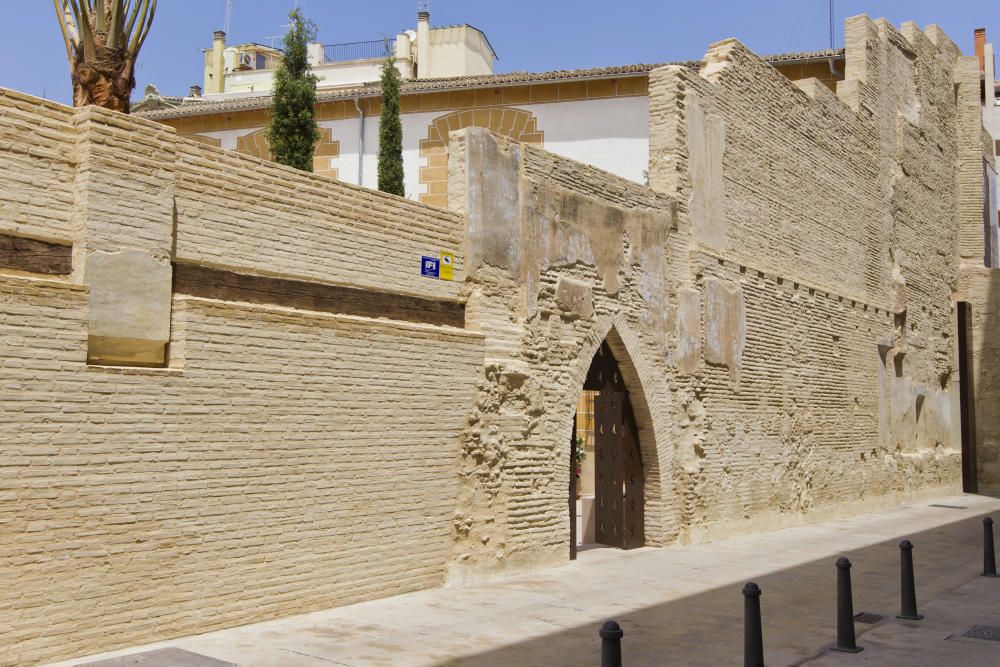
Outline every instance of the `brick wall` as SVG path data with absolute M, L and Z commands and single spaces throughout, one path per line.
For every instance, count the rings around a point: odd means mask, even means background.
M 646 544 L 699 540 L 877 507 L 958 488 L 960 470 L 953 300 L 978 303 L 976 392 L 991 401 L 995 373 L 988 362 L 993 280 L 968 273 L 981 213 L 982 144 L 968 64 L 940 31 L 859 19 L 847 21 L 847 73 L 834 95 L 821 81 L 790 81 L 732 39 L 711 46 L 701 71 L 669 66 L 650 75 L 650 188 L 472 127 L 450 135 L 447 211 L 325 179 L 176 137 L 171 129 L 94 109 L 74 111 L 5 91 L 0 94 L 0 176 L 0 233 L 74 245 L 75 273 L 61 280 L 0 268 L 0 523 L 10 530 L 0 546 L 0 574 L 18 582 L 0 593 L 0 615 L 17 620 L 0 640 L 3 664 L 23 664 L 205 630 L 565 560 L 568 554 L 569 439 L 577 403 L 593 355 L 605 340 L 618 361 L 635 415 L 644 467 Z M 159 369 L 88 365 L 95 335 L 113 350 L 154 316 L 165 319 L 169 362 Z M 456 282 L 420 278 L 419 256 L 455 251 Z M 425 302 L 437 306 L 447 320 L 404 321 Z M 154 308 L 136 287 L 159 281 L 165 302 Z M 982 438 L 993 443 L 995 414 L 980 408 Z M 985 476 L 995 471 L 991 443 L 980 463 Z M 391 305 L 375 314 L 364 295 Z
M 4 339 L 3 410 L 0 520 L 8 537 L 0 547 L 0 569 L 17 577 L 0 597 L 0 613 L 9 620 L 0 651 L 0 664 L 20 665 L 302 612 L 441 584 L 450 544 L 457 439 L 481 356 L 479 338 L 462 331 L 176 297 L 174 341 L 180 357 L 170 369 L 112 369 L 85 365 L 87 292 L 75 285 L 11 278 L 0 280 L 0 338 Z
M 334 182 L 253 158 L 178 138 L 177 215 L 176 255 L 178 260 L 270 275 L 285 275 L 324 283 L 343 284 L 451 299 L 457 298 L 457 283 L 462 279 L 461 218 L 452 212 L 340 182 Z M 442 250 L 456 254 L 455 282 L 431 280 L 419 277 L 421 255 L 437 256 Z
M 164 126 L 95 109 L 74 110 L 0 90 L 0 175 L 0 233 L 72 244 L 77 271 L 58 280 L 0 265 L 0 521 L 6 537 L 0 545 L 0 579 L 11 581 L 0 595 L 0 665 L 26 665 L 308 611 L 442 584 L 450 556 L 459 438 L 483 361 L 482 336 L 463 330 L 457 283 L 420 278 L 420 255 L 456 251 L 461 279 L 460 215 L 306 174 L 182 139 Z M 126 252 L 167 270 L 169 361 L 162 369 L 88 365 L 97 290 L 110 299 L 131 288 L 123 278 L 94 277 L 94 257 L 121 258 Z M 227 296 L 203 298 L 169 290 L 170 268 L 181 262 L 224 274 L 233 294 L 253 294 L 254 304 Z M 440 305 L 457 326 L 419 325 L 421 298 L 429 311 Z M 369 317 L 344 315 L 338 307 L 367 302 L 387 304 Z M 121 301 L 117 309 L 144 311 L 148 304 Z M 157 273 L 130 279 L 142 283 L 164 279 Z
M 351 285 L 454 300 L 462 277 L 461 218 L 454 213 L 339 182 L 332 182 L 288 168 L 177 137 L 173 129 L 153 122 L 94 109 L 75 110 L 8 90 L 0 90 L 1 131 L 7 143 L 0 157 L 0 172 L 9 186 L 0 191 L 0 233 L 77 244 L 77 254 L 125 248 L 151 248 L 156 256 L 259 274 L 287 276 L 331 284 Z M 455 252 L 455 282 L 420 279 L 420 255 L 437 256 L 440 251 Z
M 678 197 L 681 210 L 690 216 L 706 338 L 722 325 L 709 322 L 709 309 L 708 278 L 738 292 L 745 308 L 745 330 L 714 332 L 742 348 L 738 367 L 706 353 L 703 369 L 681 384 L 681 394 L 707 414 L 702 424 L 692 424 L 696 451 L 678 452 L 685 463 L 680 485 L 685 500 L 682 522 L 692 534 L 715 535 L 749 524 L 781 523 L 801 512 L 854 500 L 859 506 L 884 494 L 905 494 L 925 488 L 956 488 L 959 477 L 959 424 L 954 302 L 962 234 L 983 193 L 965 176 L 983 153 L 962 144 L 977 105 L 966 92 L 974 83 L 957 48 L 940 31 L 855 17 L 846 23 L 847 72 L 835 95 L 816 81 L 789 82 L 732 39 L 711 46 L 701 72 L 669 67 L 651 74 L 651 182 L 654 188 Z
M 0 176 L 5 186 L 0 204 L 0 231 L 47 240 L 71 241 L 78 227 L 77 220 L 73 215 L 75 167 L 75 131 L 70 110 L 64 106 L 40 100 L 0 88 L 0 108 L 2 112 L 0 135 L 4 149 L 0 155 Z
M 981 208 L 982 193 L 965 174 L 983 158 L 965 138 L 978 107 L 966 93 L 971 81 L 959 51 L 940 31 L 858 17 L 847 22 L 847 74 L 834 93 L 820 80 L 791 81 L 733 39 L 710 46 L 701 70 L 670 66 L 650 73 L 650 190 L 533 148 L 470 130 L 452 135 L 450 206 L 469 215 L 467 305 L 468 324 L 485 332 L 488 363 L 475 414 L 465 435 L 453 579 L 460 580 L 566 559 L 570 531 L 565 499 L 572 418 L 587 367 L 601 341 L 607 339 L 620 365 L 638 424 L 645 476 L 645 533 L 647 545 L 706 539 L 890 505 L 901 500 L 959 490 L 961 462 L 954 310 L 963 232 Z

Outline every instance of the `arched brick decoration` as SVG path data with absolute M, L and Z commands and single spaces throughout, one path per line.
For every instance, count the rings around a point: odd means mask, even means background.
M 339 179 L 339 169 L 335 168 L 331 166 L 332 159 L 339 157 L 340 146 L 338 141 L 332 139 L 332 131 L 328 128 L 320 128 L 320 139 L 315 149 L 313 161 L 313 173 L 335 179 Z
M 320 128 L 320 139 L 316 147 L 314 155 L 313 173 L 335 179 L 339 177 L 339 169 L 331 167 L 331 160 L 339 156 L 339 141 L 332 140 L 332 131 L 328 128 Z M 237 152 L 268 160 L 272 160 L 265 128 L 251 133 L 237 138 Z
M 261 129 L 249 134 L 238 137 L 236 147 L 237 152 L 267 160 L 272 159 L 265 129 Z
M 532 112 L 510 107 L 493 107 L 484 109 L 474 109 L 452 112 L 434 119 L 428 127 L 427 138 L 420 140 L 420 156 L 426 159 L 426 166 L 420 167 L 420 183 L 427 184 L 427 192 L 420 195 L 420 202 L 443 207 L 447 206 L 447 177 L 448 163 L 447 142 L 449 132 L 469 127 L 482 127 L 520 142 L 542 146 L 544 141 L 544 133 L 537 128 L 537 120 Z

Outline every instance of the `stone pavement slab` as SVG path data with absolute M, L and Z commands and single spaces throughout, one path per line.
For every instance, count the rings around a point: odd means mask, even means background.
M 1000 513 L 1000 500 L 979 496 L 958 496 L 910 504 L 890 510 L 699 545 L 627 551 L 604 549 L 585 551 L 569 565 L 488 583 L 430 590 L 61 663 L 60 667 L 171 646 L 247 667 L 294 667 L 351 666 L 546 667 L 596 665 L 599 661 L 598 627 L 612 617 L 624 628 L 623 653 L 626 667 L 644 665 L 724 666 L 742 664 L 742 585 L 751 579 L 761 585 L 767 665 L 989 665 L 1000 664 L 1000 643 L 958 637 L 973 625 L 1000 625 L 1000 579 L 981 579 L 981 516 Z M 889 616 L 874 626 L 857 625 L 863 652 L 855 655 L 827 653 L 835 634 L 835 559 L 843 554 L 853 560 L 854 610 Z M 899 540 L 913 541 L 918 603 L 927 618 L 919 622 L 899 621 Z
M 233 663 L 229 663 L 175 648 L 162 648 L 89 662 L 82 664 L 78 667 L 236 667 Z
M 929 665 L 972 667 L 995 667 L 1000 664 L 1000 636 L 994 641 L 962 637 L 968 630 L 977 625 L 1000 626 L 1000 579 L 976 577 L 968 582 L 939 596 L 918 609 L 925 618 L 919 621 L 897 620 L 892 615 L 858 636 L 858 645 L 863 647 L 863 652 L 855 656 L 832 652 L 804 663 L 810 667 L 850 667 L 856 665 L 900 666 Z M 891 609 L 884 613 L 899 613 Z

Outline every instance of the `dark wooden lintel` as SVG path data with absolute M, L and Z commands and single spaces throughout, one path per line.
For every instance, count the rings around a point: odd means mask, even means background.
M 433 299 L 351 287 L 326 285 L 302 281 L 252 275 L 182 263 L 176 263 L 173 268 L 174 293 L 227 301 L 239 301 L 264 305 L 273 305 L 338 314 L 390 319 L 429 324 L 465 327 L 465 305 L 459 302 Z
M 70 246 L 0 233 L 0 269 L 11 269 L 27 272 L 48 275 L 69 275 L 72 271 L 72 247 Z

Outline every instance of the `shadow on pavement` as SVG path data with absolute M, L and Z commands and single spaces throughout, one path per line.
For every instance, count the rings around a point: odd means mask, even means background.
M 913 543 L 918 605 L 978 576 L 982 570 L 982 515 L 911 534 L 902 525 L 896 537 L 860 549 L 848 551 L 754 579 L 764 592 L 761 599 L 766 664 L 770 667 L 800 665 L 825 651 L 835 639 L 836 625 L 835 559 L 841 555 L 851 558 L 855 612 L 870 612 L 893 618 L 899 611 L 899 541 L 905 537 Z M 657 666 L 661 667 L 682 666 L 715 667 L 743 664 L 743 603 L 742 582 L 668 602 L 615 615 L 625 634 L 623 640 L 623 667 Z M 564 667 L 597 666 L 600 661 L 599 623 L 589 623 L 519 643 L 514 636 L 504 648 L 441 663 L 448 667 Z M 858 642 L 863 645 L 865 631 L 873 626 L 857 624 Z M 609 603 L 627 604 L 629 600 L 609 599 Z

